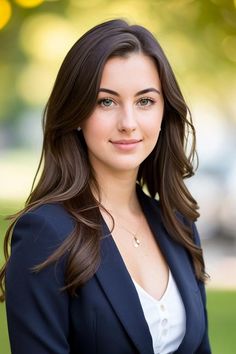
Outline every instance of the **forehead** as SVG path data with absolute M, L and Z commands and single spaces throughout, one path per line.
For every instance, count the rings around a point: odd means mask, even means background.
M 147 85 L 148 88 L 150 85 L 160 87 L 160 81 L 156 63 L 154 59 L 144 54 L 139 54 L 133 53 L 126 57 L 114 57 L 109 59 L 105 64 L 102 75 L 101 83 L 101 87 L 108 85 L 116 86 L 117 87 L 125 85 L 128 86 L 140 86 Z

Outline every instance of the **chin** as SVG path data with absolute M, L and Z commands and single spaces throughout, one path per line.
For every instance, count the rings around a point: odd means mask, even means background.
M 128 163 L 123 163 L 121 164 L 117 163 L 114 167 L 113 165 L 113 170 L 114 170 L 122 172 L 134 172 L 138 171 L 139 167 L 141 163 L 132 163 L 134 164 Z

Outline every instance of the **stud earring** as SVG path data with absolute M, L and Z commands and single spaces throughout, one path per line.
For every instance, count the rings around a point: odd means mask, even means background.
M 80 131 L 81 131 L 81 127 L 78 127 L 77 130 Z

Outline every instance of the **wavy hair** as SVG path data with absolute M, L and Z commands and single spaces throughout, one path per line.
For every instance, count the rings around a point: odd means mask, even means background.
M 180 223 L 176 216 L 176 212 L 191 222 L 195 221 L 199 216 L 197 203 L 188 190 L 184 182 L 185 178 L 191 177 L 194 173 L 193 159 L 196 155 L 195 146 L 195 132 L 191 116 L 170 65 L 160 45 L 151 32 L 139 25 L 129 25 L 124 19 L 117 19 L 104 22 L 94 27 L 87 32 L 75 43 L 66 56 L 61 66 L 49 99 L 45 108 L 43 120 L 44 136 L 41 158 L 31 192 L 24 209 L 15 215 L 5 237 L 4 244 L 4 252 L 6 261 L 0 272 L 1 290 L 1 300 L 4 301 L 4 283 L 5 273 L 9 256 L 9 245 L 13 229 L 16 222 L 22 214 L 46 203 L 61 203 L 72 216 L 75 222 L 75 227 L 73 231 L 57 249 L 42 263 L 36 266 L 34 270 L 39 271 L 45 267 L 57 261 L 66 254 L 67 260 L 64 289 L 68 290 L 71 295 L 75 295 L 76 289 L 90 279 L 97 270 L 100 260 L 100 241 L 101 235 L 99 203 L 94 197 L 91 190 L 91 183 L 96 186 L 99 194 L 99 189 L 87 156 L 87 150 L 82 131 L 78 132 L 77 128 L 90 116 L 95 107 L 104 66 L 107 60 L 112 57 L 125 57 L 133 53 L 142 53 L 154 59 L 160 78 L 164 100 L 164 113 L 161 132 L 155 148 L 140 166 L 137 179 L 141 187 L 145 186 L 152 198 L 158 194 L 165 226 L 171 236 L 185 247 L 191 255 L 196 275 L 199 280 L 204 281 L 206 276 L 201 248 L 194 244 L 192 228 Z

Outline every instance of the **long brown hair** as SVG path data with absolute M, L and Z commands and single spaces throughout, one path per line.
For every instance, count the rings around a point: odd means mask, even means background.
M 77 130 L 83 121 L 89 117 L 95 107 L 103 69 L 108 58 L 119 56 L 126 56 L 132 53 L 142 53 L 154 59 L 160 77 L 164 99 L 164 114 L 161 132 L 157 143 L 151 154 L 144 160 L 139 169 L 138 176 L 138 181 L 142 188 L 145 185 L 152 198 L 158 193 L 165 225 L 171 236 L 184 246 L 191 254 L 197 278 L 204 281 L 206 277 L 201 249 L 194 244 L 191 228 L 179 222 L 176 216 L 176 212 L 180 212 L 187 221 L 193 222 L 199 217 L 198 206 L 185 185 L 184 179 L 194 175 L 193 159 L 195 155 L 195 132 L 192 122 L 191 115 L 186 104 L 169 63 L 161 47 L 153 35 L 144 27 L 137 25 L 130 25 L 122 19 L 116 19 L 105 22 L 96 26 L 83 35 L 74 45 L 66 56 L 59 71 L 51 94 L 44 112 L 44 138 L 41 158 L 36 176 L 40 176 L 38 182 L 33 184 L 32 190 L 24 209 L 16 215 L 6 234 L 4 245 L 4 250 L 6 261 L 0 273 L 2 300 L 4 300 L 4 280 L 9 254 L 8 250 L 13 229 L 16 222 L 22 214 L 39 206 L 46 203 L 61 203 L 72 216 L 75 222 L 75 227 L 73 231 L 60 246 L 41 265 L 36 265 L 35 270 L 39 271 L 50 264 L 67 254 L 67 263 L 65 277 L 65 287 L 71 295 L 75 294 L 76 288 L 91 278 L 98 268 L 100 259 L 100 241 L 101 233 L 100 222 L 99 203 L 94 197 L 91 190 L 91 183 L 99 189 L 93 174 L 87 155 L 87 150 L 82 131 Z M 191 134 L 191 147 L 187 157 L 186 153 L 186 145 Z

